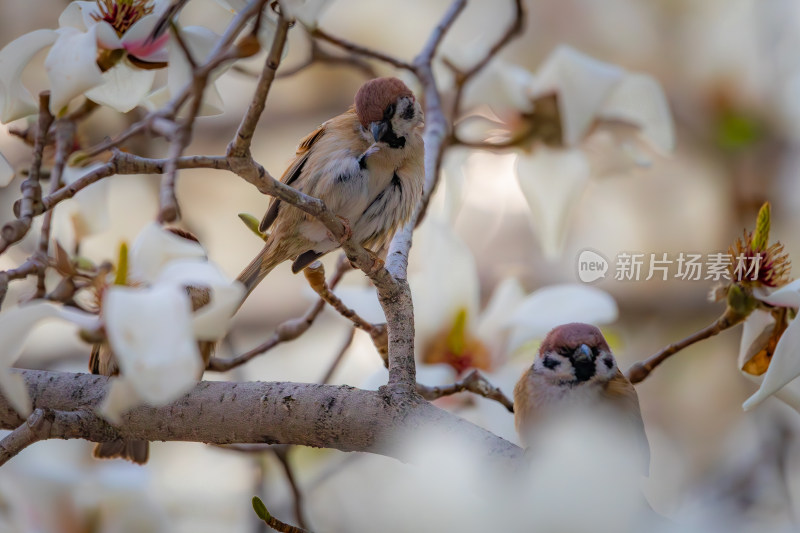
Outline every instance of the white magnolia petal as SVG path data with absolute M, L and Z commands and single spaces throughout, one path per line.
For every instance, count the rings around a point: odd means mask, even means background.
M 102 73 L 96 63 L 97 53 L 97 46 L 94 28 L 85 33 L 72 28 L 57 29 L 58 38 L 52 47 L 45 60 L 45 66 L 50 83 L 51 90 L 50 111 L 57 116 L 62 109 L 75 97 L 87 90 L 103 83 Z
M 520 155 L 517 160 L 517 177 L 522 191 L 529 206 L 534 230 L 538 237 L 545 256 L 549 258 L 557 258 L 561 253 L 571 212 L 579 200 L 588 182 L 590 175 L 590 166 L 584 154 L 577 149 L 560 150 L 542 146 L 529 155 Z
M 5 157 L 0 152 L 0 187 L 4 187 L 8 185 L 13 179 L 15 175 L 14 169 Z
M 748 316 L 743 325 L 742 334 L 738 359 L 738 368 L 741 370 L 746 362 L 746 359 L 750 353 L 752 345 L 764 331 L 775 322 L 770 313 L 757 308 Z
M 497 286 L 479 319 L 475 329 L 477 336 L 490 346 L 493 353 L 497 353 L 500 346 L 503 342 L 503 334 L 508 327 L 508 322 L 517 307 L 524 299 L 526 294 L 520 282 L 515 278 L 506 278 Z
M 59 27 L 72 27 L 81 31 L 85 31 L 98 23 L 95 17 L 101 17 L 101 11 L 96 1 L 73 1 L 68 5 L 59 18 Z
M 84 11 L 88 4 L 92 4 L 96 9 L 98 5 L 94 2 L 82 1 L 72 1 L 62 12 L 58 20 L 58 24 L 60 28 L 71 27 L 81 31 L 87 31 L 87 26 L 84 19 Z
M 41 29 L 28 33 L 12 41 L 0 50 L 0 122 L 5 123 L 27 116 L 36 112 L 38 107 L 30 93 L 23 85 L 21 81 L 23 71 L 34 55 L 44 48 L 56 42 L 58 35 L 54 30 Z
M 32 411 L 32 402 L 26 384 L 22 375 L 10 372 L 3 368 L 0 372 L 0 392 L 16 412 L 23 417 L 28 417 Z
M 509 347 L 509 351 L 514 351 L 530 340 L 542 337 L 553 328 L 559 325 L 572 322 L 580 322 L 594 324 L 606 324 L 615 321 L 618 315 L 617 305 L 613 297 L 603 290 L 591 286 L 576 284 L 559 284 L 545 287 L 532 293 L 522 301 L 510 318 L 508 324 L 513 327 Z
M 765 302 L 771 305 L 781 307 L 800 307 L 800 278 L 768 294 L 764 295 L 757 294 L 756 297 Z
M 157 224 L 151 223 L 142 229 L 132 247 L 130 257 L 131 274 L 138 280 L 148 282 L 154 281 L 162 270 L 169 262 L 181 259 L 198 258 L 206 258 L 205 251 L 199 243 L 186 239 L 166 230 Z
M 105 21 L 101 21 L 95 25 L 95 29 L 97 42 L 100 47 L 109 50 L 116 50 L 122 48 L 122 41 L 111 24 Z
M 59 205 L 57 209 L 63 209 L 67 203 L 71 208 L 69 215 L 77 233 L 81 236 L 93 235 L 105 231 L 109 224 L 108 201 L 108 190 L 109 182 L 105 180 L 99 180 L 78 192 L 75 197 Z M 100 167 L 105 166 L 101 163 L 93 163 L 84 167 L 65 166 L 62 175 L 62 179 L 66 185 L 70 185 L 82 177 Z
M 460 310 L 467 310 L 468 321 L 474 321 L 478 315 L 480 284 L 475 259 L 467 246 L 454 232 L 448 224 L 432 216 L 428 216 L 415 235 L 415 245 L 412 249 L 412 262 L 419 267 L 408 277 L 415 304 L 415 320 L 418 346 L 424 346 L 428 339 L 444 328 L 451 326 Z
M 12 308 L 0 313 L 0 338 L 3 346 L 0 352 L 0 391 L 20 414 L 26 416 L 30 414 L 30 399 L 23 382 L 20 386 L 20 377 L 8 373 L 7 369 L 16 362 L 32 329 L 42 321 L 49 319 L 59 319 L 73 323 L 84 329 L 94 329 L 99 327 L 99 318 L 94 315 L 73 309 L 61 307 L 47 302 L 35 302 Z
M 558 95 L 558 103 L 565 144 L 574 145 L 581 140 L 596 117 L 603 104 L 613 89 L 622 79 L 625 74 L 624 70 L 614 65 L 599 61 L 562 44 L 549 57 L 536 73 L 534 82 L 529 91 L 529 96 L 534 99 L 555 91 Z
M 668 105 L 663 90 L 660 85 L 652 76 L 641 74 L 628 74 L 615 87 L 603 105 L 600 114 L 603 118 L 619 120 L 634 124 L 640 128 L 641 135 L 651 143 L 653 147 L 663 153 L 673 152 L 675 140 L 673 123 Z
M 0 366 L 10 366 L 16 361 L 22 351 L 25 341 L 34 327 L 44 320 L 51 319 L 59 319 L 73 323 L 84 329 L 93 329 L 99 326 L 99 317 L 76 309 L 57 306 L 48 302 L 37 301 L 6 310 L 0 313 L 0 337 L 3 347 L 0 351 Z
M 98 409 L 98 414 L 113 424 L 121 424 L 121 415 L 130 409 L 141 405 L 145 402 L 139 395 L 134 386 L 132 381 L 127 379 L 124 376 L 111 379 L 104 399 Z
M 143 102 L 152 87 L 156 71 L 134 68 L 125 60 L 119 62 L 110 69 L 102 74 L 103 84 L 85 92 L 85 95 L 96 103 L 110 107 L 120 112 L 125 113 L 133 109 L 138 105 Z
M 165 46 L 169 40 L 169 32 L 167 32 L 154 41 L 150 42 L 150 37 L 160 19 L 161 15 L 154 12 L 150 15 L 146 16 L 134 23 L 123 36 L 121 40 L 121 44 L 124 49 L 137 58 L 148 61 L 166 61 L 168 58 L 168 53 Z
M 530 91 L 534 85 L 535 77 L 531 72 L 519 66 L 498 60 L 491 62 L 467 87 L 465 94 L 466 106 L 471 107 L 481 104 L 489 105 L 496 114 L 505 115 L 508 110 L 527 112 L 532 111 L 533 107 Z M 470 65 L 474 62 L 470 61 Z
M 315 28 L 322 12 L 330 4 L 330 0 L 279 0 L 280 7 L 288 18 L 295 18 L 308 28 Z
M 176 399 L 192 388 L 203 371 L 202 361 L 192 329 L 190 301 L 185 291 L 173 285 L 160 285 L 142 289 L 112 285 L 106 292 L 103 301 L 103 318 L 109 343 L 119 363 L 121 373 L 145 403 L 152 406 L 163 405 Z
M 156 280 L 157 284 L 165 283 L 181 287 L 190 286 L 210 288 L 210 302 L 197 310 L 193 316 L 193 328 L 196 339 L 210 341 L 219 339 L 227 333 L 230 320 L 238 309 L 246 292 L 243 284 L 226 276 L 215 264 L 206 261 L 195 259 L 185 259 L 171 262 L 165 266 Z
M 800 375 L 800 358 L 796 357 L 800 350 L 800 322 L 796 319 L 789 324 L 778 342 L 766 373 L 765 372 L 760 389 L 743 403 L 743 410 L 749 410 L 756 406 L 764 400 L 775 393 Z

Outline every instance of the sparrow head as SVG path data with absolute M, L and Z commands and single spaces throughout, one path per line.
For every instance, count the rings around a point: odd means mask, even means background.
M 385 143 L 392 148 L 404 148 L 407 136 L 422 123 L 423 113 L 411 90 L 399 79 L 392 77 L 383 77 L 371 80 L 363 84 L 355 96 L 355 111 L 362 126 L 371 133 L 375 141 Z
M 613 378 L 617 372 L 616 361 L 607 343 L 599 329 L 592 325 L 580 323 L 569 323 L 555 328 L 548 333 L 540 347 L 539 353 L 533 364 L 532 371 L 559 385 L 579 385 L 587 383 L 604 383 Z

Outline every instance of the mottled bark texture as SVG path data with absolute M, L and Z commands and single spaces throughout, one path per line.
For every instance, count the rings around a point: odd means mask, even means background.
M 512 460 L 521 456 L 521 449 L 507 441 L 429 403 L 415 395 L 390 395 L 383 391 L 367 391 L 351 387 L 285 382 L 201 382 L 189 393 L 172 404 L 158 408 L 138 407 L 124 415 L 120 426 L 114 427 L 93 413 L 104 397 L 109 378 L 96 375 L 27 370 L 15 370 L 24 377 L 36 409 L 75 414 L 72 425 L 52 424 L 44 438 L 81 438 L 96 442 L 123 439 L 158 441 L 191 441 L 215 444 L 248 443 L 270 443 L 293 444 L 375 453 L 406 460 L 405 450 L 399 444 L 418 431 L 457 434 L 486 457 Z M 0 397 L 0 429 L 15 429 L 27 421 L 12 409 L 4 398 Z

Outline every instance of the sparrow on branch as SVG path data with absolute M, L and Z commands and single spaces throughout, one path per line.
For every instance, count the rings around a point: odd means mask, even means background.
M 383 252 L 397 229 L 408 220 L 421 196 L 424 178 L 423 111 L 409 88 L 398 78 L 384 77 L 367 81 L 356 93 L 354 105 L 348 111 L 327 121 L 301 141 L 294 160 L 281 177 L 282 182 L 323 201 L 329 210 L 343 220 L 352 239 L 372 252 Z M 274 198 L 260 225 L 260 232 L 269 232 L 264 249 L 238 277 L 249 293 L 278 263 L 291 259 L 293 272 L 297 273 L 323 255 L 339 247 L 343 243 L 331 234 L 321 222 L 301 210 Z

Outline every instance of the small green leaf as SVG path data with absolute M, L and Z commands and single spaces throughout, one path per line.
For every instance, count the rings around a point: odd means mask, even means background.
M 238 216 L 249 229 L 262 240 L 266 241 L 267 235 L 259 230 L 260 223 L 258 219 L 252 215 L 245 213 L 239 213 Z
M 758 213 L 756 227 L 752 240 L 752 246 L 755 251 L 765 251 L 768 245 L 770 229 L 771 215 L 771 207 L 769 202 L 765 202 L 760 209 Z
M 720 117 L 717 127 L 717 141 L 720 147 L 730 150 L 735 151 L 747 148 L 757 142 L 763 135 L 761 129 L 760 124 L 754 119 L 743 114 L 738 114 L 734 112 L 729 112 Z
M 90 271 L 94 270 L 98 267 L 89 259 L 83 256 L 77 256 L 74 258 L 77 269 Z
M 252 497 L 252 505 L 255 512 L 260 519 L 264 521 L 268 521 L 271 516 L 262 500 L 257 496 Z
M 115 285 L 126 285 L 128 270 L 128 251 L 126 242 L 122 242 L 120 245 L 119 254 L 114 282 Z

